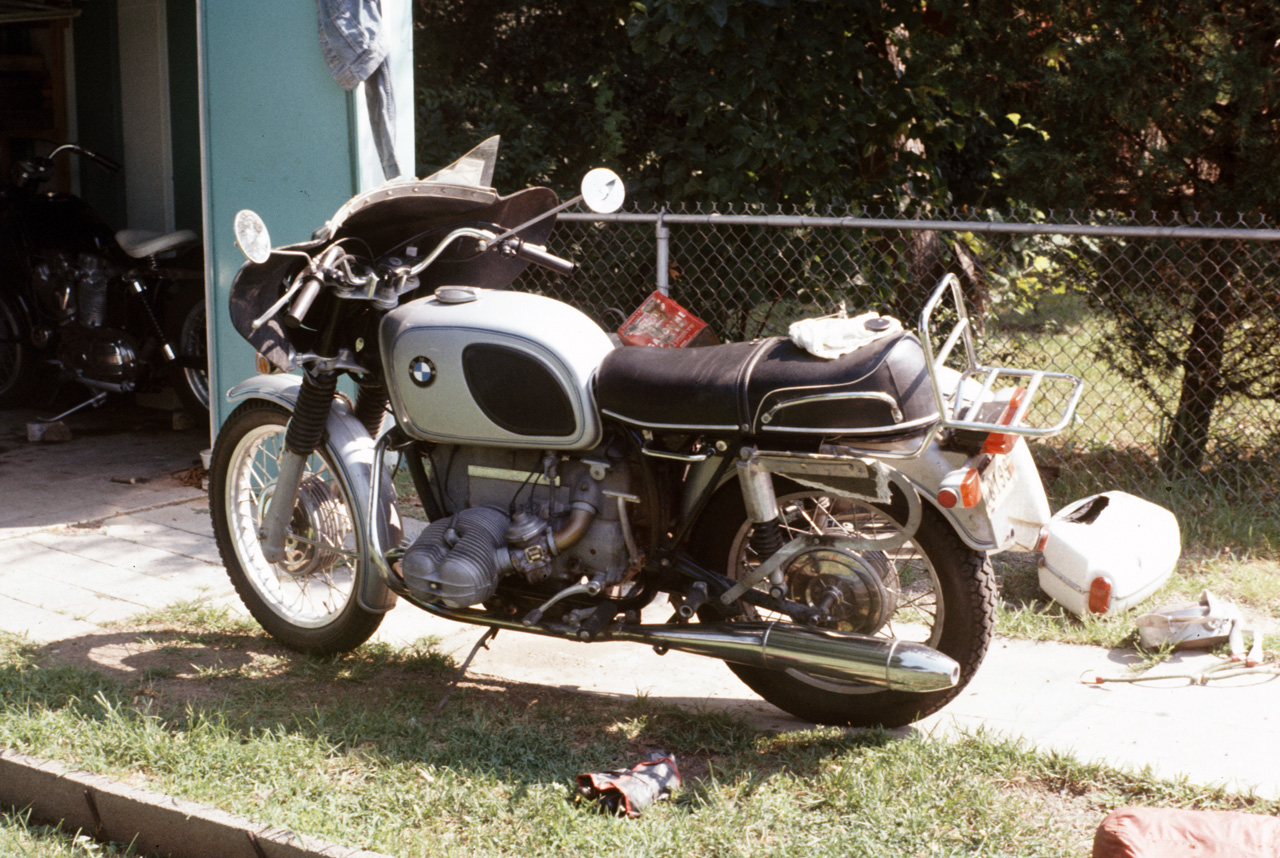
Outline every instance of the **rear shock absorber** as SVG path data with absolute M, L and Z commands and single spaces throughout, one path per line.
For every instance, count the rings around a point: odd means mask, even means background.
M 748 538 L 748 543 L 761 562 L 768 558 L 778 551 L 787 541 L 781 525 L 782 521 L 780 516 L 769 521 L 755 524 Z
M 760 560 L 765 560 L 785 544 L 786 539 L 781 527 L 781 516 L 772 481 L 772 474 L 753 459 L 736 464 L 747 517 L 753 525 L 748 541 Z
M 746 514 L 752 526 L 747 542 L 755 552 L 759 561 L 763 562 L 774 554 L 786 544 L 787 538 L 782 526 L 782 516 L 775 493 L 771 473 L 753 457 L 737 463 L 739 478 Z M 784 598 L 787 593 L 783 577 L 773 577 L 769 593 L 776 598 Z

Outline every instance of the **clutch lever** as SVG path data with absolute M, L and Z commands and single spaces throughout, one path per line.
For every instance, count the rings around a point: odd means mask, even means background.
M 269 252 L 273 254 L 293 255 L 300 256 L 307 260 L 307 270 L 299 274 L 286 292 L 261 315 L 250 324 L 250 332 L 255 332 L 263 325 L 278 313 L 299 291 L 309 277 L 317 277 L 319 273 L 315 262 L 309 254 L 301 251 L 273 249 Z

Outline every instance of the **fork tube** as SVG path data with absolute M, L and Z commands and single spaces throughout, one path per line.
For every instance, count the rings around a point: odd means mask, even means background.
M 265 559 L 272 564 L 285 560 L 285 544 L 288 526 L 292 517 L 298 489 L 304 475 L 307 459 L 319 447 L 336 387 L 337 373 L 330 372 L 314 376 L 310 373 L 305 373 L 294 411 L 286 428 L 285 449 L 278 461 L 278 475 L 271 501 L 263 517 L 263 525 L 260 533 L 261 545 Z
M 277 462 L 278 472 L 275 490 L 263 517 L 259 536 L 264 557 L 270 564 L 284 561 L 288 527 L 293 515 L 298 490 L 305 473 L 307 460 L 320 446 L 337 385 L 338 372 L 330 370 L 314 372 L 304 367 L 304 375 L 294 409 L 286 427 L 285 448 Z M 339 313 L 333 309 L 321 337 L 319 352 L 325 355 L 331 353 Z

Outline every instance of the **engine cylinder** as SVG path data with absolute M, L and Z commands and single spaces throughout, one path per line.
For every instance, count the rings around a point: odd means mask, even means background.
M 489 507 L 472 507 L 429 525 L 405 553 L 401 568 L 406 585 L 424 599 L 450 607 L 459 608 L 481 603 L 492 596 L 498 584 L 497 550 L 505 545 L 504 533 L 511 521 L 505 512 Z

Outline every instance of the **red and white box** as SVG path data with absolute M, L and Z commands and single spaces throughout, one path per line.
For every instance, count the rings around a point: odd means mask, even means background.
M 706 323 L 691 314 L 670 297 L 655 290 L 617 331 L 619 337 L 625 345 L 665 347 L 684 347 L 694 340 L 706 327 Z

